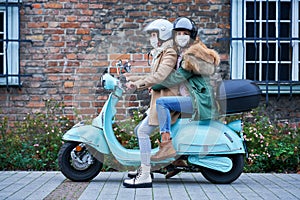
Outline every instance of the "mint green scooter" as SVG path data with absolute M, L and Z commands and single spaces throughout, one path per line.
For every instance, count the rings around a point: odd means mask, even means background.
M 205 121 L 194 121 L 188 118 L 180 118 L 172 127 L 173 140 L 172 138 L 173 145 L 177 152 L 176 158 L 184 159 L 188 164 L 188 166 L 178 168 L 172 165 L 175 158 L 150 163 L 154 166 L 164 166 L 164 170 L 172 170 L 176 169 L 181 171 L 196 172 L 201 172 L 206 179 L 213 183 L 226 184 L 233 182 L 240 176 L 243 170 L 246 153 L 246 147 L 242 132 L 242 124 L 241 120 L 234 121 L 228 124 L 224 124 L 218 121 L 209 120 Z M 111 92 L 99 115 L 93 120 L 91 125 L 86 125 L 82 122 L 77 124 L 64 134 L 63 138 L 64 142 L 59 152 L 59 156 L 58 161 L 61 172 L 68 178 L 73 181 L 88 181 L 96 177 L 100 172 L 102 168 L 105 155 L 112 154 L 119 163 L 125 166 L 140 166 L 140 151 L 135 149 L 126 149 L 120 144 L 115 135 L 113 129 L 113 123 L 116 112 L 116 105 L 123 94 L 123 90 L 120 81 L 108 73 L 102 76 L 103 87 Z M 158 150 L 158 148 L 154 148 L 151 153 L 153 156 Z

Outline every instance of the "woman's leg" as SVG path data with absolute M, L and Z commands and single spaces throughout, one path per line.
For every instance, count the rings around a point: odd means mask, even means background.
M 152 187 L 152 179 L 150 173 L 151 167 L 150 162 L 151 150 L 151 146 L 150 135 L 154 130 L 157 126 L 152 126 L 148 124 L 148 115 L 139 125 L 137 128 L 137 133 L 140 151 L 141 161 L 141 167 L 138 169 L 136 177 L 129 179 L 124 180 L 123 185 L 126 187 L 130 187 L 134 188 L 141 187 Z
M 161 141 L 159 150 L 155 155 L 151 156 L 151 160 L 156 161 L 164 160 L 164 159 L 168 158 L 173 157 L 176 155 L 176 151 L 173 146 L 172 143 L 170 130 L 171 132 L 171 121 L 170 110 L 175 111 L 187 113 L 193 113 L 193 107 L 192 102 L 190 97 L 176 96 L 172 97 L 162 97 L 157 99 L 156 102 L 156 106 L 158 117 L 160 129 L 161 137 Z
M 193 112 L 193 107 L 191 97 L 177 96 L 174 96 L 170 97 L 161 97 L 156 100 L 156 108 L 158 115 L 159 124 L 161 133 L 165 132 L 169 132 L 170 134 L 171 124 L 171 120 L 170 111 L 176 111 L 184 113 L 192 114 Z
M 149 117 L 147 116 L 141 123 L 138 128 L 137 130 L 137 134 L 139 146 L 141 154 L 141 163 L 145 165 L 150 166 L 151 147 L 151 143 L 150 138 L 151 133 L 153 132 L 156 127 L 157 126 L 153 126 L 149 125 Z

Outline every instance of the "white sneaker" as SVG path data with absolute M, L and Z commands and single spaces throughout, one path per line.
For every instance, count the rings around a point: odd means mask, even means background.
M 135 178 L 137 176 L 138 172 L 140 169 L 139 167 L 137 170 L 132 171 L 128 171 L 128 178 Z
M 123 185 L 124 186 L 130 188 L 147 188 L 152 187 L 152 181 L 150 173 L 150 170 L 151 166 L 147 166 L 142 164 L 138 171 L 138 173 L 135 178 L 129 179 L 124 180 Z
M 136 170 L 132 171 L 128 171 L 128 175 L 127 173 L 128 178 L 135 178 L 137 175 L 141 167 L 140 167 Z M 150 171 L 151 178 L 154 179 L 154 174 L 151 172 Z

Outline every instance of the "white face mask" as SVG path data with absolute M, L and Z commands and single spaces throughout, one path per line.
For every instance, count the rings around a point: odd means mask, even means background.
M 175 43 L 176 42 L 178 46 L 183 47 L 184 47 L 188 44 L 190 40 L 190 36 L 188 35 L 176 35 L 175 39 Z
M 153 48 L 156 49 L 158 46 L 158 38 L 156 37 L 151 37 L 150 39 L 150 43 Z

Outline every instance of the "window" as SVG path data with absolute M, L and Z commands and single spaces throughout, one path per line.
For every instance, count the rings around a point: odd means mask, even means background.
M 20 77 L 19 72 L 19 42 L 20 44 L 19 35 L 19 5 L 20 1 L 10 0 L 0 0 L 0 85 L 20 85 L 19 78 Z
M 299 41 L 300 36 L 299 33 L 300 20 L 299 13 L 299 0 L 232 0 L 232 20 L 231 65 L 231 78 L 236 79 L 241 78 L 254 80 L 259 83 L 264 92 L 283 93 L 294 92 L 300 92 Z

